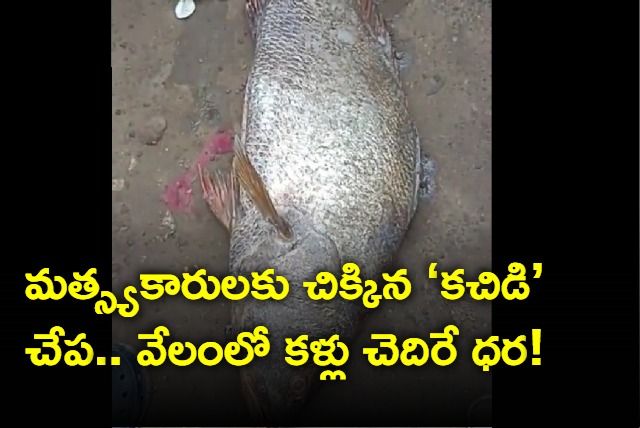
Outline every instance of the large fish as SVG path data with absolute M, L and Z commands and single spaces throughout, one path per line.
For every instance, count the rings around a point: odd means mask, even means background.
M 313 280 L 320 270 L 341 274 L 344 262 L 357 262 L 363 279 L 374 279 L 390 264 L 401 244 L 416 210 L 421 177 L 419 137 L 409 112 L 387 26 L 371 0 L 247 0 L 246 9 L 255 44 L 254 58 L 246 87 L 240 136 L 236 140 L 232 171 L 211 175 L 200 170 L 201 185 L 212 211 L 230 232 L 230 272 L 236 276 L 271 268 L 289 280 L 290 294 L 282 301 L 246 299 L 233 304 L 232 324 L 237 333 L 262 324 L 269 329 L 270 353 L 241 368 L 241 380 L 245 396 L 258 424 L 279 425 L 306 401 L 319 382 L 319 369 L 314 366 L 292 367 L 285 362 L 285 339 L 307 334 L 311 340 L 339 335 L 342 342 L 351 343 L 358 330 L 363 310 L 361 301 L 350 302 L 340 299 L 319 302 L 311 300 L 301 283 Z

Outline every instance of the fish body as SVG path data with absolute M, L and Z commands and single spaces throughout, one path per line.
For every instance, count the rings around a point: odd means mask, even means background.
M 254 58 L 246 87 L 241 130 L 231 174 L 203 184 L 213 211 L 230 230 L 230 274 L 247 276 L 271 268 L 289 280 L 289 295 L 281 301 L 248 299 L 233 303 L 232 322 L 235 332 L 250 331 L 261 324 L 269 329 L 270 353 L 241 368 L 242 383 L 249 406 L 261 423 L 271 425 L 286 423 L 286 418 L 306 401 L 318 385 L 320 370 L 312 364 L 294 368 L 285 362 L 285 339 L 307 334 L 310 341 L 335 335 L 348 344 L 357 336 L 363 313 L 363 303 L 336 298 L 330 301 L 311 301 L 302 282 L 314 280 L 317 272 L 328 271 L 340 276 L 344 263 L 357 263 L 362 279 L 374 279 L 388 267 L 399 248 L 416 210 L 420 177 L 420 144 L 399 76 L 389 33 L 372 0 L 247 0 L 247 12 L 255 44 Z

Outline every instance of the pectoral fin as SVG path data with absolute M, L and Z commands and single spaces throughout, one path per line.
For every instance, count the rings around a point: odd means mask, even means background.
M 281 237 L 287 239 L 291 237 L 292 233 L 290 227 L 281 215 L 277 212 L 262 180 L 248 158 L 242 144 L 238 140 L 235 145 L 235 150 L 233 164 L 233 168 L 239 184 L 250 197 L 267 221 L 274 225 Z
M 249 22 L 249 26 L 252 36 L 253 40 L 255 40 L 257 31 L 264 7 L 265 7 L 268 0 L 246 0 L 245 7 L 247 17 Z
M 205 171 L 198 163 L 198 170 L 199 178 L 205 200 L 215 216 L 225 227 L 230 233 L 236 217 L 237 210 L 238 190 L 233 172 L 217 172 L 213 175 L 207 170 Z

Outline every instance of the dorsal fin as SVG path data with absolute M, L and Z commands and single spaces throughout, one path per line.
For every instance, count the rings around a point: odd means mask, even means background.
M 379 11 L 375 0 L 355 0 L 360 9 L 361 14 L 363 18 L 371 27 L 374 32 L 378 35 L 384 35 L 387 31 L 386 23 Z
M 355 2 L 363 19 L 369 26 L 373 34 L 378 40 L 385 52 L 395 71 L 398 72 L 398 67 L 397 60 L 393 44 L 392 34 L 387 23 L 379 11 L 378 7 L 375 0 L 355 0 Z
M 278 214 L 261 178 L 251 163 L 246 154 L 244 147 L 241 142 L 237 138 L 235 146 L 233 165 L 234 170 L 239 183 L 249 196 L 265 219 L 274 225 L 274 226 L 282 238 L 289 239 L 292 235 L 290 227 L 283 217 Z
M 253 40 L 255 41 L 256 37 L 257 31 L 262 14 L 268 0 L 246 0 L 245 7 L 247 17 L 249 22 L 249 26 Z

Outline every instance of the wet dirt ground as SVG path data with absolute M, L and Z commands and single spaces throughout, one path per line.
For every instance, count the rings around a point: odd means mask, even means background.
M 382 1 L 381 10 L 392 26 L 396 43 L 408 68 L 403 76 L 410 104 L 422 138 L 424 149 L 436 165 L 435 191 L 431 199 L 422 201 L 397 261 L 409 270 L 414 288 L 409 300 L 374 311 L 353 349 L 364 348 L 371 333 L 393 332 L 423 338 L 451 323 L 459 327 L 458 360 L 451 366 L 443 369 L 429 364 L 419 369 L 385 370 L 369 366 L 359 352 L 352 351 L 347 382 L 327 384 L 309 405 L 309 415 L 328 407 L 335 412 L 366 408 L 369 416 L 381 416 L 392 407 L 399 413 L 423 408 L 425 426 L 435 411 L 465 412 L 475 399 L 491 392 L 490 375 L 471 363 L 472 339 L 490 336 L 491 305 L 468 300 L 448 302 L 439 295 L 440 285 L 426 276 L 429 262 L 438 261 L 440 269 L 464 267 L 470 276 L 491 267 L 491 1 L 473 0 Z M 205 207 L 198 185 L 193 187 L 193 207 L 190 213 L 171 213 L 163 199 L 164 187 L 174 180 L 194 161 L 206 141 L 219 129 L 240 124 L 243 89 L 252 54 L 242 0 L 197 0 L 197 11 L 189 18 L 180 22 L 173 14 L 174 3 L 164 0 L 138 2 L 112 0 L 111 36 L 112 94 L 112 289 L 119 295 L 126 285 L 137 285 L 139 273 L 178 273 L 204 267 L 209 273 L 225 273 L 228 262 L 228 234 Z M 208 369 L 167 365 L 151 370 L 152 392 L 149 408 L 150 424 L 164 425 L 162 418 L 203 411 L 238 414 L 238 423 L 250 425 L 236 370 L 224 364 Z M 140 314 L 131 320 L 113 316 L 113 339 L 142 349 L 145 343 L 137 339 L 138 333 L 150 333 L 157 325 L 167 325 L 174 341 L 226 341 L 225 328 L 230 322 L 229 304 L 222 301 L 192 302 L 176 297 L 141 303 Z M 226 167 L 230 156 L 219 156 L 209 168 Z

